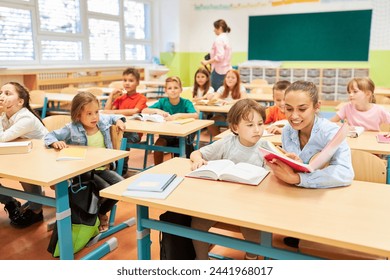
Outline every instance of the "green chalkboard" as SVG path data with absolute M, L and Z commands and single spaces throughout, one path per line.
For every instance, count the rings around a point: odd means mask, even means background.
M 325 12 L 317 13 L 275 15 L 261 16 L 249 16 L 249 22 L 248 60 L 296 61 L 368 61 L 371 22 L 372 10 L 357 10 L 355 11 Z

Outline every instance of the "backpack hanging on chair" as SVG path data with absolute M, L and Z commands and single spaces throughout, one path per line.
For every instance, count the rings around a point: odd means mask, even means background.
M 93 179 L 94 176 L 93 171 L 77 176 L 77 179 L 73 179 L 72 183 L 69 187 L 69 201 L 71 212 L 72 234 L 73 252 L 76 253 L 86 246 L 90 239 L 96 236 L 99 232 L 98 228 L 100 223 L 98 217 L 98 211 L 99 207 L 98 200 L 96 183 Z M 48 250 L 55 258 L 59 256 L 58 236 L 57 223 L 56 221 L 47 251 Z

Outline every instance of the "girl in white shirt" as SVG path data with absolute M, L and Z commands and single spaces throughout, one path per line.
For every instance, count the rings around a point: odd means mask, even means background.
M 204 67 L 200 67 L 195 73 L 194 79 L 193 96 L 193 101 L 197 102 L 196 101 L 204 99 L 210 100 L 213 97 L 214 91 L 213 87 L 210 86 L 210 72 Z
M 28 90 L 18 83 L 14 82 L 10 82 L 2 85 L 0 92 L 0 142 L 5 142 L 12 141 L 18 138 L 33 139 L 42 139 L 48 132 L 40 118 L 31 108 L 29 104 L 30 96 Z M 20 202 L 11 197 L 0 195 L 0 202 L 5 204 L 5 209 L 8 213 L 12 225 L 19 227 L 26 227 L 32 224 L 43 220 L 42 205 L 32 202 L 27 203 L 28 207 L 22 207 L 26 210 L 20 213 Z M 37 194 L 42 194 L 41 186 L 33 185 L 28 183 L 20 182 L 26 192 Z

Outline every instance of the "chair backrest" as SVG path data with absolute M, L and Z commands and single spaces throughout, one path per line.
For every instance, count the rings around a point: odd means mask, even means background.
M 121 81 L 115 81 L 111 82 L 108 86 L 108 87 L 113 88 L 122 88 L 123 86 L 123 82 Z
M 386 179 L 387 175 L 386 170 L 386 164 L 384 160 L 375 155 L 365 151 L 357 150 L 351 150 L 352 159 L 352 163 L 355 174 L 354 180 L 365 181 L 369 182 L 382 183 L 386 183 Z
M 32 90 L 29 92 L 30 96 L 30 104 L 37 104 L 42 105 L 44 104 L 44 100 L 46 92 L 42 90 Z
M 54 115 L 46 117 L 42 120 L 48 130 L 51 131 L 62 128 L 63 127 L 68 123 L 71 122 L 71 118 L 70 115 Z
M 123 133 L 125 133 L 121 130 L 119 130 L 117 125 L 112 125 L 110 128 L 110 133 L 111 139 L 113 146 L 114 149 L 121 149 L 121 144 L 123 137 Z
M 60 92 L 66 94 L 76 94 L 78 93 L 78 89 L 75 87 L 64 87 L 66 88 L 62 88 Z

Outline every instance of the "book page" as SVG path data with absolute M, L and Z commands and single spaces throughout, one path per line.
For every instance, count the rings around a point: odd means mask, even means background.
M 208 161 L 207 165 L 203 165 L 199 168 L 189 173 L 187 176 L 192 177 L 196 177 L 207 178 L 216 180 L 219 178 L 220 174 L 222 174 L 225 169 L 231 167 L 229 166 L 234 166 L 234 163 L 229 160 L 224 159 L 220 160 Z
M 355 138 L 361 135 L 364 131 L 364 127 L 358 126 L 354 126 L 352 130 L 350 129 L 348 132 L 348 137 Z
M 269 171 L 262 167 L 247 163 L 241 162 L 224 170 L 223 174 L 219 175 L 221 180 L 236 182 L 254 185 L 258 185 L 265 177 L 269 172 Z

